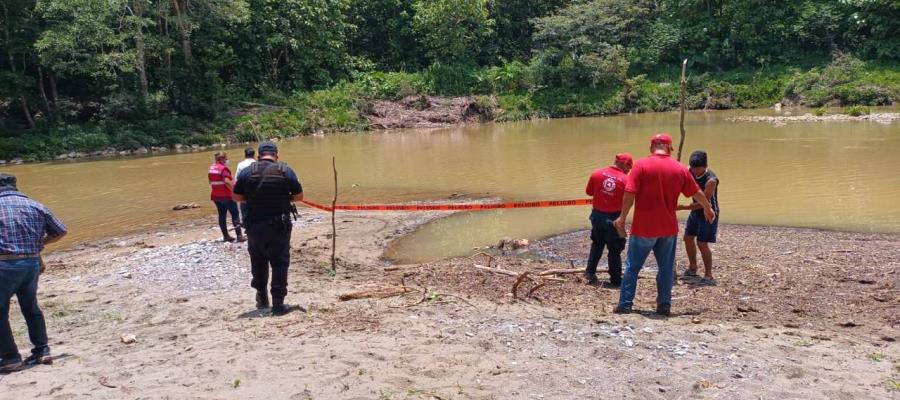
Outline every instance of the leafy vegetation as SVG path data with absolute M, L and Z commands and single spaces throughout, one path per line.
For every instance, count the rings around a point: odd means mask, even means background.
M 889 391 L 900 391 L 900 378 L 889 378 L 886 383 L 887 389 Z
M 226 140 L 252 141 L 266 137 L 367 129 L 366 117 L 374 99 L 398 100 L 413 95 L 472 95 L 478 108 L 503 109 L 492 116 L 501 121 L 540 118 L 670 110 L 677 106 L 679 61 L 689 59 L 688 107 L 698 110 L 769 106 L 777 102 L 815 107 L 892 105 L 900 96 L 900 5 L 896 0 L 802 0 L 777 3 L 761 0 L 317 0 L 6 0 L 0 3 L 0 158 L 48 159 L 64 152 L 215 143 Z
M 866 107 L 860 106 L 851 106 L 846 109 L 846 114 L 856 117 L 857 116 L 866 115 L 870 114 L 870 110 Z

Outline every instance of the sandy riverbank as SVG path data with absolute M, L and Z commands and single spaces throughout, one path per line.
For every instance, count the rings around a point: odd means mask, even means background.
M 884 124 L 888 124 L 900 120 L 900 113 L 886 112 L 866 114 L 856 116 L 844 114 L 818 115 L 814 115 L 810 113 L 799 115 L 759 116 L 741 116 L 729 118 L 730 121 L 737 122 L 764 122 L 771 123 L 777 126 L 782 126 L 788 123 L 828 122 L 852 122 L 869 121 Z
M 48 255 L 49 269 L 42 281 L 41 298 L 57 363 L 0 377 L 0 398 L 117 399 L 146 398 L 213 399 L 349 399 L 794 398 L 899 399 L 900 361 L 900 236 L 779 228 L 728 226 L 722 229 L 721 243 L 716 245 L 719 286 L 701 287 L 682 283 L 675 288 L 674 317 L 662 320 L 650 314 L 619 316 L 610 313 L 617 292 L 583 285 L 574 274 L 534 292 L 535 297 L 515 300 L 508 294 L 515 278 L 475 270 L 473 259 L 455 259 L 388 270 L 380 256 L 387 243 L 441 213 L 349 213 L 338 216 L 340 266 L 336 277 L 328 273 L 330 222 L 324 214 L 304 209 L 294 235 L 289 301 L 308 309 L 277 318 L 254 310 L 245 247 L 219 242 L 212 217 L 137 235 L 101 241 Z M 569 267 L 567 260 L 586 258 L 587 233 L 577 232 L 534 243 L 525 254 L 497 256 L 499 267 L 519 272 Z M 339 302 L 336 295 L 354 290 L 401 285 L 422 291 L 388 299 Z M 637 308 L 651 310 L 654 291 L 653 279 L 641 279 Z M 21 348 L 27 349 L 24 325 L 14 305 L 11 320 Z M 136 343 L 122 344 L 121 335 L 136 335 Z

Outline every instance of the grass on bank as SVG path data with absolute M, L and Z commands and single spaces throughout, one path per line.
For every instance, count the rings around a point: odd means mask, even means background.
M 169 114 L 123 121 L 110 119 L 75 125 L 55 125 L 44 122 L 37 130 L 17 134 L 0 132 L 0 159 L 23 158 L 27 161 L 45 160 L 70 151 L 89 152 L 103 149 L 130 150 L 151 146 L 206 145 L 222 142 L 248 142 L 273 137 L 290 137 L 322 132 L 348 132 L 368 129 L 367 115 L 374 100 L 398 100 L 412 95 L 474 96 L 476 103 L 490 104 L 488 95 L 495 97 L 499 109 L 493 118 L 501 122 L 527 119 L 606 115 L 630 112 L 656 112 L 677 109 L 679 99 L 678 71 L 674 68 L 660 69 L 602 86 L 579 85 L 565 80 L 566 76 L 558 71 L 543 71 L 539 65 L 513 61 L 497 66 L 479 69 L 456 65 L 434 65 L 418 73 L 398 72 L 369 72 L 356 74 L 352 81 L 340 83 L 328 89 L 290 94 L 272 93 L 255 100 L 272 106 L 245 113 L 241 116 L 223 112 L 214 121 L 201 121 Z M 759 69 L 739 69 L 723 72 L 692 72 L 689 77 L 686 104 L 689 109 L 723 109 L 769 107 L 778 102 L 820 108 L 815 113 L 825 115 L 828 106 L 854 106 L 843 111 L 853 116 L 869 113 L 867 106 L 889 105 L 900 100 L 900 68 L 896 64 L 862 61 L 849 56 L 841 56 L 828 63 L 809 66 L 776 66 Z M 241 103 L 234 100 L 224 102 L 239 110 Z
M 411 95 L 474 96 L 496 96 L 500 112 L 495 116 L 498 122 L 528 119 L 606 115 L 628 112 L 657 112 L 677 109 L 679 105 L 679 88 L 676 71 L 661 71 L 633 76 L 618 84 L 605 86 L 545 85 L 540 67 L 515 61 L 498 66 L 481 69 L 468 69 L 458 66 L 433 66 L 420 73 L 395 73 L 375 72 L 357 75 L 353 82 L 346 82 L 329 89 L 294 95 L 282 100 L 285 109 L 262 115 L 249 115 L 242 118 L 236 129 L 236 137 L 245 141 L 257 137 L 302 135 L 316 132 L 361 130 L 367 127 L 365 117 L 373 100 L 397 100 Z M 842 56 L 829 63 L 809 68 L 791 67 L 771 67 L 760 70 L 741 69 L 725 72 L 693 74 L 689 77 L 686 104 L 689 109 L 727 109 L 769 107 L 778 102 L 820 108 L 824 116 L 827 106 L 853 106 L 844 111 L 852 115 L 868 114 L 868 106 L 890 105 L 900 99 L 900 69 L 897 65 L 863 61 L 847 56 Z

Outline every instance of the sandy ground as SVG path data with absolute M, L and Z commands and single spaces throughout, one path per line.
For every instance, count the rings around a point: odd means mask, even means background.
M 675 288 L 674 317 L 665 319 L 646 313 L 621 316 L 610 313 L 618 293 L 613 289 L 589 287 L 573 275 L 534 291 L 534 297 L 514 300 L 509 293 L 515 277 L 479 271 L 471 266 L 482 261 L 465 258 L 391 269 L 380 256 L 386 244 L 439 214 L 361 213 L 338 215 L 339 265 L 336 277 L 329 274 L 330 224 L 326 214 L 304 210 L 294 230 L 289 302 L 307 308 L 278 318 L 254 309 L 245 246 L 218 242 L 213 217 L 173 225 L 154 232 L 107 240 L 48 255 L 49 270 L 42 278 L 40 298 L 47 318 L 56 363 L 0 376 L 0 399 L 579 399 L 583 398 L 698 399 L 900 399 L 900 264 L 900 236 L 839 233 L 784 228 L 722 227 L 722 242 L 716 245 L 719 286 L 708 287 L 682 282 Z M 523 254 L 498 255 L 499 267 L 519 272 L 568 267 L 569 258 L 580 264 L 587 252 L 585 231 L 536 242 Z M 339 302 L 336 296 L 354 290 L 402 285 L 412 288 L 407 296 Z M 651 310 L 655 291 L 652 270 L 640 282 L 637 309 Z M 23 352 L 29 347 L 24 326 L 14 304 L 10 318 Z M 135 335 L 135 343 L 123 344 L 122 335 Z

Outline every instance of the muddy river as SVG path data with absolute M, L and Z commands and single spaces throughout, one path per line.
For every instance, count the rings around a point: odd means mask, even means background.
M 331 156 L 337 157 L 341 203 L 376 203 L 442 199 L 457 194 L 474 197 L 498 197 L 505 201 L 583 198 L 586 179 L 594 169 L 608 165 L 616 152 L 628 151 L 639 157 L 646 154 L 651 133 L 668 132 L 678 139 L 678 113 L 661 113 L 594 118 L 580 118 L 434 129 L 307 137 L 280 143 L 281 156 L 299 173 L 308 199 L 329 202 L 332 191 Z M 900 232 L 900 125 L 869 122 L 792 123 L 778 128 L 768 123 L 730 122 L 728 116 L 772 113 L 769 109 L 688 113 L 684 160 L 695 149 L 707 150 L 711 167 L 720 178 L 720 199 L 722 223 L 792 226 L 868 232 Z M 214 214 L 205 175 L 214 151 L 160 156 L 14 166 L 1 169 L 18 175 L 21 190 L 48 205 L 68 223 L 72 232 L 68 244 L 160 226 L 178 219 Z M 533 238 L 588 227 L 589 206 L 462 213 L 438 220 L 393 244 L 387 256 L 399 261 L 425 261 L 472 252 L 472 248 L 492 244 L 504 236 Z M 202 208 L 189 211 L 171 212 L 172 205 L 196 201 Z M 242 157 L 240 148 L 231 148 L 232 169 Z

